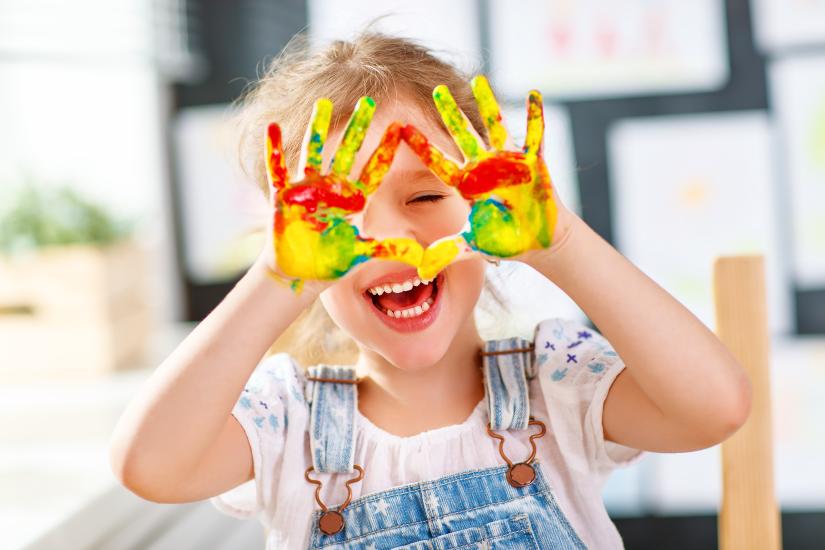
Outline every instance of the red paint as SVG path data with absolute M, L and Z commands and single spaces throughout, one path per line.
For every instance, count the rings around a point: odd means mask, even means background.
M 525 161 L 523 153 L 511 152 L 503 152 L 483 160 L 474 166 L 468 168 L 457 188 L 464 197 L 470 197 L 493 191 L 498 188 L 529 183 L 532 179 L 531 169 Z
M 305 208 L 307 212 L 314 213 L 319 207 L 328 208 L 336 208 L 351 212 L 356 212 L 363 209 L 366 201 L 364 195 L 358 190 L 353 190 L 352 193 L 344 194 L 330 188 L 330 183 L 336 184 L 339 182 L 333 182 L 326 176 L 322 181 L 297 185 L 283 191 L 282 198 L 286 204 L 299 205 Z
M 289 224 L 294 222 L 292 220 L 287 221 L 281 208 L 278 208 L 275 213 L 274 226 L 275 235 L 283 235 L 284 232 Z M 305 212 L 300 218 L 310 224 L 314 230 L 320 233 L 326 229 L 329 225 L 327 222 L 320 220 L 315 216 Z
M 432 152 L 428 141 L 424 135 L 411 125 L 405 125 L 402 130 L 402 136 L 405 141 L 416 154 L 429 166 L 433 163 Z
M 288 179 L 285 160 L 282 150 L 282 136 L 280 127 L 275 123 L 268 125 L 268 137 L 272 149 L 270 157 L 267 159 L 268 167 L 272 180 L 272 184 L 278 189 L 284 187 Z
M 455 186 L 457 178 L 461 173 L 460 169 L 451 161 L 445 158 L 439 150 L 431 145 L 423 134 L 412 125 L 405 125 L 402 131 L 402 137 L 408 145 L 413 151 L 432 172 L 448 185 Z

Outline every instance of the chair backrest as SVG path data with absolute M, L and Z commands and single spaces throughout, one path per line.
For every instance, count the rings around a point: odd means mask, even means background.
M 768 326 L 764 260 L 762 255 L 718 257 L 713 266 L 713 280 L 717 335 L 747 371 L 752 383 L 753 394 L 751 414 L 745 424 L 731 437 L 722 444 L 723 494 L 718 523 L 720 550 L 778 550 L 782 547 L 780 514 L 775 495 L 773 468 L 772 423 L 769 368 L 770 336 Z

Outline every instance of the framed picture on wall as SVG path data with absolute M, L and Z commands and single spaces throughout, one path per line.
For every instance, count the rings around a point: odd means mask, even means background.
M 175 143 L 178 190 L 180 196 L 183 267 L 189 279 L 200 284 L 223 282 L 233 279 L 253 262 L 263 245 L 268 212 L 268 202 L 264 193 L 242 174 L 232 154 L 237 144 L 233 140 L 234 135 L 227 123 L 227 104 L 184 108 L 173 121 L 173 132 Z
M 503 0 L 489 0 L 491 74 L 496 85 L 510 99 L 522 97 L 532 88 L 538 88 L 549 98 L 570 99 L 677 92 L 715 90 L 726 84 L 729 74 L 723 0 L 661 0 L 653 2 L 645 0 L 615 0 L 611 2 L 592 0 L 524 0 L 515 8 L 513 3 Z
M 415 40 L 433 50 L 436 55 L 468 71 L 475 70 L 482 65 L 479 6 L 475 0 L 417 0 L 413 2 L 401 0 L 350 0 L 343 2 L 332 0 L 308 0 L 309 35 L 314 45 L 321 45 L 336 39 L 350 39 L 368 25 L 378 31 Z
M 825 46 L 825 0 L 752 0 L 752 16 L 756 42 L 760 49 L 767 53 L 779 53 L 786 50 L 815 45 Z
M 791 215 L 789 222 L 793 239 L 793 266 L 795 282 L 802 289 L 825 288 L 825 51 L 820 55 L 796 56 L 778 59 L 769 66 L 771 100 L 775 113 L 779 135 L 777 146 L 781 153 L 781 166 L 785 174 L 783 200 Z
M 790 287 L 784 241 L 779 230 L 783 213 L 776 200 L 774 149 L 768 115 L 760 110 L 714 114 L 676 115 L 621 120 L 609 129 L 608 142 L 612 211 L 617 249 L 681 302 L 709 327 L 714 328 L 712 277 L 713 260 L 720 255 L 739 254 L 762 254 L 765 258 L 770 329 L 776 334 L 787 334 L 791 329 Z

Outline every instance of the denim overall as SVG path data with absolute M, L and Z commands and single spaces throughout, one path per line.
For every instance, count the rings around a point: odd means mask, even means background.
M 311 519 L 310 549 L 425 550 L 582 549 L 586 548 L 561 511 L 554 497 L 551 485 L 532 455 L 527 463 L 512 464 L 502 451 L 503 439 L 490 430 L 506 430 L 509 436 L 527 435 L 528 424 L 540 424 L 544 435 L 543 423 L 531 420 L 527 380 L 535 377 L 532 343 L 519 338 L 486 341 L 483 356 L 485 395 L 489 419 L 488 433 L 478 436 L 499 438 L 503 465 L 466 471 L 434 479 L 400 486 L 328 507 L 319 499 L 321 484 L 310 472 L 354 473 L 346 488 L 369 474 L 369 465 L 354 465 L 355 417 L 357 405 L 357 387 L 354 367 L 319 365 L 308 368 L 307 396 L 310 403 L 310 441 L 313 465 L 305 473 L 306 480 L 316 485 L 316 500 L 321 509 L 315 511 Z

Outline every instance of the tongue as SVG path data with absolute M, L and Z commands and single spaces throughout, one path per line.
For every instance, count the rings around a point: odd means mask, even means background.
M 377 297 L 377 303 L 385 309 L 396 310 L 407 309 L 421 304 L 433 294 L 433 284 L 426 285 L 421 284 L 408 291 L 399 293 L 392 292 L 383 294 Z

